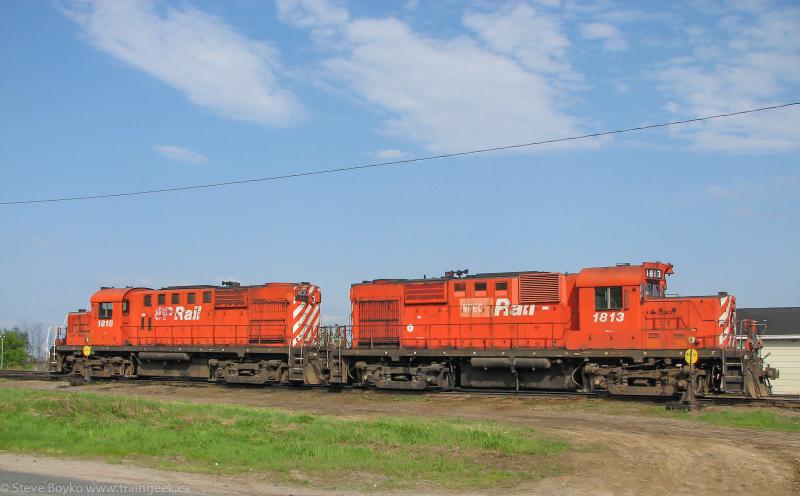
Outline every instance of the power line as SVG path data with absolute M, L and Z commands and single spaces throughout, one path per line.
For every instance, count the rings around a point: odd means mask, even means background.
M 293 173 L 289 174 L 214 183 L 128 192 L 41 199 L 37 199 L 0 202 L 0 205 L 12 205 L 74 201 L 133 196 L 151 194 L 222 187 L 245 184 L 280 180 L 382 167 L 414 164 L 420 162 L 522 148 L 605 136 L 699 122 L 790 107 L 800 105 L 800 101 L 782 104 L 689 119 L 647 125 L 601 132 L 582 135 L 480 149 L 385 162 L 365 164 L 361 165 Z

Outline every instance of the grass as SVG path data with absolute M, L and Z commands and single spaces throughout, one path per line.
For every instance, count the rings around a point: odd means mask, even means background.
M 567 443 L 548 438 L 528 428 L 512 428 L 489 422 L 465 421 L 454 419 L 377 418 L 351 419 L 321 415 L 293 414 L 279 410 L 232 405 L 165 402 L 131 397 L 84 393 L 61 393 L 2 388 L 0 394 L 0 449 L 18 452 L 98 458 L 114 462 L 125 460 L 156 467 L 189 471 L 231 473 L 258 472 L 296 483 L 324 484 L 328 482 L 380 489 L 417 486 L 419 482 L 453 488 L 506 486 L 559 473 L 558 456 L 571 448 Z
M 34 371 L 40 369 L 39 364 L 35 363 L 28 362 L 21 364 L 14 364 L 10 365 L 6 364 L 2 370 L 26 371 Z
M 642 402 L 595 400 L 591 400 L 574 404 L 570 409 L 580 411 L 595 412 L 599 414 L 618 415 L 650 416 L 708 423 L 719 427 L 743 428 L 792 432 L 800 432 L 800 415 L 793 411 L 776 408 L 763 408 L 748 406 L 706 406 L 699 412 L 687 412 L 667 410 L 663 404 L 655 405 Z
M 727 407 L 714 407 L 695 413 L 670 412 L 660 408 L 655 414 L 672 418 L 691 419 L 723 427 L 749 428 L 754 429 L 773 430 L 791 432 L 800 432 L 800 415 L 789 412 L 783 412 L 773 409 L 746 407 L 731 408 Z

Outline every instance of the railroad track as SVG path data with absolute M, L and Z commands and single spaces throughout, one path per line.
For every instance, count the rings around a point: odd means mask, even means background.
M 65 380 L 66 377 L 53 374 L 49 372 L 43 371 L 12 370 L 0 370 L 0 378 L 5 379 L 30 380 Z
M 381 394 L 406 394 L 469 395 L 506 397 L 510 396 L 527 397 L 576 398 L 592 398 L 619 401 L 636 401 L 662 404 L 675 398 L 628 396 L 613 396 L 590 392 L 562 391 L 513 391 L 493 389 L 459 388 L 445 391 L 372 390 Z M 744 405 L 780 407 L 800 410 L 800 395 L 776 395 L 765 398 L 747 398 L 730 395 L 718 395 L 718 396 L 698 398 L 700 406 L 719 405 Z M 127 384 L 152 384 L 189 387 L 241 387 L 245 388 L 264 387 L 260 385 L 216 383 L 201 379 L 187 379 L 140 377 L 128 379 L 91 379 L 95 382 L 123 382 Z M 0 379 L 29 380 L 68 380 L 75 383 L 82 381 L 80 377 L 36 371 L 0 370 Z M 309 386 L 323 389 L 326 386 Z M 351 385 L 341 389 L 352 389 Z M 288 387 L 286 386 L 270 386 L 274 387 Z
M 698 398 L 699 404 L 733 405 L 750 404 L 748 405 L 772 406 L 786 408 L 800 409 L 800 395 L 775 395 L 763 398 L 746 398 L 734 396 L 722 395 L 708 398 Z

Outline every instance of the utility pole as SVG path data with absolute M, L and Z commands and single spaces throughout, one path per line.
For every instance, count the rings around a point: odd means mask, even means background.
M 4 345 L 5 333 L 1 333 L 3 334 L 0 334 L 0 370 L 2 370 L 4 365 Z

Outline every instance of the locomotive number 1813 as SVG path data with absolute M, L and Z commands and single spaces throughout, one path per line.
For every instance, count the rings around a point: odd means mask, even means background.
M 625 313 L 620 311 L 621 312 L 595 312 L 593 315 L 593 320 L 595 323 L 600 322 L 602 323 L 607 322 L 623 322 L 625 317 Z

